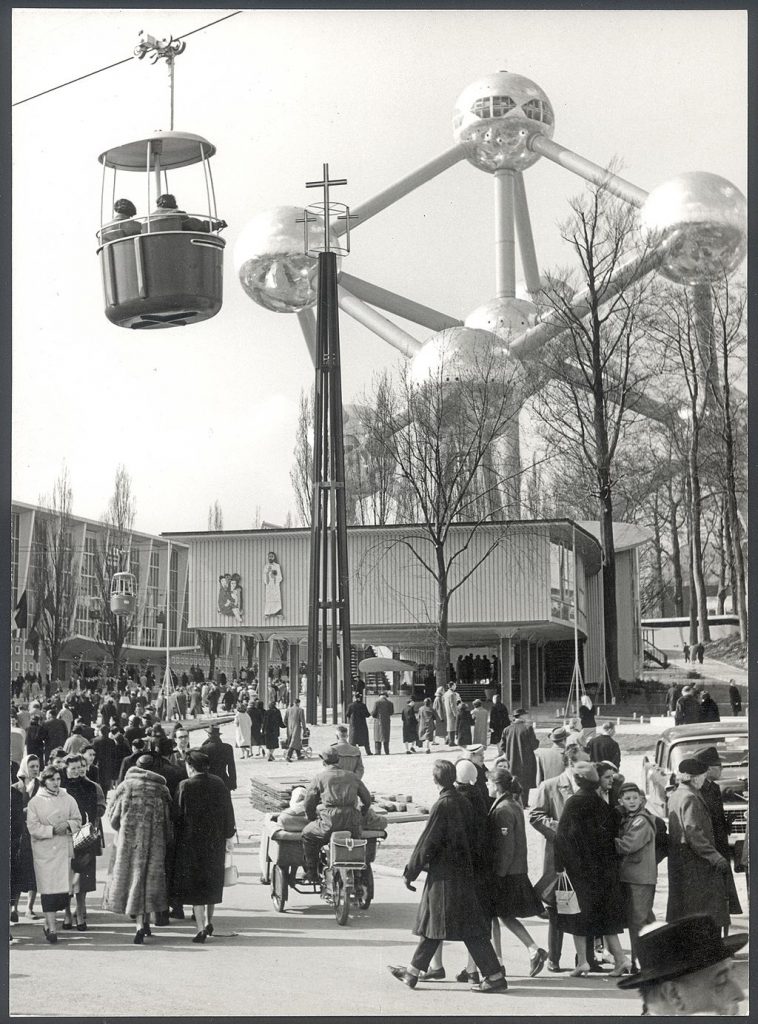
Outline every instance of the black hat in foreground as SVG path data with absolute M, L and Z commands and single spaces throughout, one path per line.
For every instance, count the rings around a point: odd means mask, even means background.
M 748 934 L 734 934 L 722 939 L 718 928 L 710 916 L 701 913 L 650 930 L 639 937 L 637 951 L 640 973 L 623 978 L 616 984 L 623 989 L 637 988 L 644 983 L 669 980 L 693 973 L 725 960 L 748 942 Z

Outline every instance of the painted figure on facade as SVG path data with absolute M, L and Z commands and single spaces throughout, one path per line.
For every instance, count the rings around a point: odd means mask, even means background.
M 283 578 L 281 567 L 278 562 L 275 552 L 270 551 L 263 575 L 265 587 L 265 603 L 264 616 L 271 616 L 282 614 L 281 585 Z

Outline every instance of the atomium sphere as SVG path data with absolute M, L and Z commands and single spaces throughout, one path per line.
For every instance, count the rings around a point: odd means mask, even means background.
M 318 260 L 304 252 L 303 207 L 288 206 L 276 208 L 256 214 L 243 228 L 234 246 L 233 260 L 241 285 L 251 299 L 268 310 L 286 313 L 296 313 L 316 305 Z M 320 244 L 323 239 L 323 222 L 310 222 L 310 245 Z
M 707 172 L 688 172 L 680 175 L 656 187 L 649 195 L 641 209 L 641 223 L 651 234 L 655 242 L 667 247 L 659 271 L 674 282 L 690 285 L 715 280 L 735 269 L 744 258 L 746 250 L 746 199 L 739 189 L 724 178 Z
M 526 374 L 520 362 L 508 356 L 507 347 L 495 334 L 484 330 L 465 327 L 452 327 L 432 335 L 411 360 L 410 379 L 419 388 L 430 389 L 443 395 L 451 419 L 458 418 L 481 400 L 499 402 L 502 396 L 506 397 L 516 410 L 522 404 Z
M 517 298 L 506 297 L 493 299 L 471 312 L 465 319 L 465 327 L 485 330 L 495 335 L 509 348 L 511 343 L 535 323 L 538 308 L 529 300 Z
M 525 77 L 505 71 L 482 78 L 467 87 L 460 95 L 455 105 L 453 115 L 453 130 L 456 143 L 464 143 L 467 159 L 475 166 L 488 172 L 504 169 L 522 171 L 536 162 L 540 156 L 529 149 L 529 139 L 538 133 L 552 139 L 554 128 L 554 113 L 549 100 L 541 88 Z

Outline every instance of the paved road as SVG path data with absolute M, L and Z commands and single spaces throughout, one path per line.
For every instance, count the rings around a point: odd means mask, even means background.
M 368 911 L 353 917 L 347 927 L 337 926 L 332 910 L 315 897 L 293 894 L 284 915 L 274 912 L 269 891 L 258 880 L 257 834 L 261 816 L 247 802 L 247 781 L 251 773 L 312 775 L 318 763 L 265 765 L 254 758 L 238 764 L 240 785 L 233 798 L 242 842 L 235 857 L 241 872 L 240 884 L 228 890 L 216 916 L 217 933 L 202 946 L 192 945 L 193 922 L 173 922 L 140 947 L 132 945 L 133 923 L 98 910 L 103 881 L 90 901 L 88 933 L 63 932 L 56 947 L 43 942 L 41 924 L 20 924 L 12 928 L 18 941 L 10 951 L 10 1002 L 12 1014 L 115 1017 L 138 1015 L 379 1015 L 626 1015 L 639 1013 L 637 996 L 619 991 L 612 980 L 603 978 L 577 979 L 547 974 L 528 979 L 526 952 L 507 931 L 502 937 L 510 987 L 507 994 L 486 996 L 474 993 L 452 980 L 408 990 L 389 975 L 387 964 L 408 962 L 416 941 L 411 934 L 417 899 L 394 874 L 376 873 L 376 901 Z M 372 758 L 367 773 L 370 787 L 383 791 L 394 782 L 424 797 L 432 758 L 396 756 Z M 465 964 L 465 950 L 461 944 L 449 944 L 444 959 L 451 979 Z M 539 944 L 546 944 L 546 923 L 536 919 L 525 922 Z M 530 864 L 540 863 L 539 835 L 530 828 Z M 656 912 L 665 910 L 665 871 L 656 902 Z M 629 756 L 629 775 L 638 775 L 640 755 Z M 747 929 L 747 917 L 735 919 L 735 928 Z M 746 984 L 748 964 L 741 962 L 738 968 Z M 744 876 L 737 876 L 744 907 Z

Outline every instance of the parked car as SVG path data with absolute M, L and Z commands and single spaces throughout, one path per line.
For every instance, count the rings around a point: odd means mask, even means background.
M 735 855 L 735 862 L 739 863 L 747 831 L 749 743 L 747 718 L 731 718 L 724 721 L 679 726 L 666 729 L 657 742 L 654 760 L 643 757 L 643 783 L 648 805 L 652 812 L 662 817 L 668 815 L 668 793 L 676 786 L 676 772 L 681 761 L 693 755 L 698 750 L 708 746 L 716 746 L 723 765 L 722 776 L 718 783 L 721 789 L 729 833 L 729 841 Z

